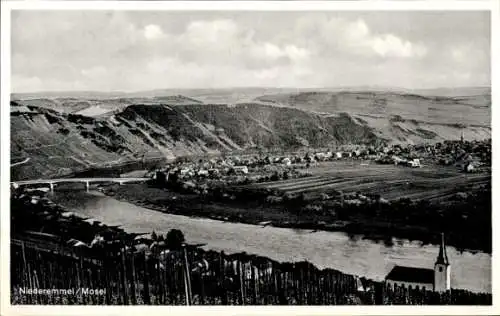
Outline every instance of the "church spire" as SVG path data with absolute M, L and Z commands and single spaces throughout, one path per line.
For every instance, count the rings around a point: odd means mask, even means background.
M 445 242 L 444 233 L 441 233 L 441 242 L 440 247 L 439 254 L 437 258 L 436 264 L 440 264 L 449 265 L 449 263 L 446 251 L 446 247 Z

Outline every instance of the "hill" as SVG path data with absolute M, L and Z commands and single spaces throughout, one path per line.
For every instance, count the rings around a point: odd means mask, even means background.
M 257 100 L 265 104 L 283 107 L 290 107 L 329 115 L 339 113 L 347 113 L 358 120 L 362 124 L 377 131 L 379 137 L 398 143 L 413 143 L 434 142 L 459 138 L 463 129 L 466 139 L 483 139 L 491 136 L 491 95 L 487 94 L 455 97 L 427 96 L 406 93 L 384 92 L 342 92 L 336 93 L 315 91 L 298 93 L 269 95 L 258 97 Z
M 39 96 L 31 98 L 21 99 L 17 99 L 13 97 L 13 101 L 28 105 L 55 110 L 59 112 L 77 114 L 94 117 L 113 114 L 118 112 L 128 106 L 134 104 L 141 104 L 145 105 L 158 104 L 180 105 L 185 104 L 198 104 L 202 103 L 201 101 L 180 95 L 172 95 L 152 97 L 138 96 L 125 96 L 109 98 L 98 98 L 96 94 L 90 97 L 43 97 Z
M 291 108 L 284 109 L 256 104 L 244 104 L 234 107 L 200 104 L 172 106 L 162 105 L 132 105 L 113 115 L 98 118 L 59 112 L 50 109 L 11 102 L 11 152 L 13 157 L 31 157 L 30 163 L 16 167 L 12 174 L 13 178 L 31 178 L 56 174 L 64 174 L 72 171 L 126 160 L 141 159 L 145 156 L 173 158 L 178 156 L 197 155 L 254 148 L 281 148 L 285 149 L 332 146 L 349 142 L 362 143 L 376 143 L 381 141 L 371 129 L 358 123 L 348 113 L 328 117 Z
M 343 144 L 420 143 L 430 143 L 451 139 L 458 139 L 463 130 L 466 139 L 483 139 L 491 137 L 491 96 L 487 94 L 448 97 L 425 96 L 399 92 L 363 91 L 344 91 L 338 92 L 324 91 L 261 90 L 251 89 L 214 91 L 210 92 L 204 90 L 194 91 L 188 96 L 178 94 L 163 96 L 157 91 L 158 95 L 130 95 L 126 97 L 100 98 L 66 97 L 26 99 L 11 102 L 11 147 L 12 157 L 21 159 L 30 158 L 30 162 L 12 168 L 13 178 L 29 178 L 59 174 L 67 174 L 73 171 L 147 157 L 160 157 L 171 158 L 188 155 L 197 155 L 262 148 L 290 150 L 332 147 Z M 193 95 L 200 96 L 210 94 L 222 99 L 244 95 L 254 101 L 224 104 L 204 103 Z

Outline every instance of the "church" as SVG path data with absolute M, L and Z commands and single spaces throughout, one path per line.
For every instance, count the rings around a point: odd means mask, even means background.
M 401 266 L 395 266 L 385 278 L 386 285 L 392 289 L 396 286 L 411 289 L 415 289 L 432 290 L 438 292 L 443 292 L 451 289 L 451 267 L 447 255 L 444 234 L 441 234 L 441 241 L 439 253 L 433 269 L 420 268 Z

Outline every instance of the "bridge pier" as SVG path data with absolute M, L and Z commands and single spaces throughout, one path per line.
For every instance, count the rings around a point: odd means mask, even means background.
M 86 186 L 86 191 L 89 192 L 90 186 L 90 182 L 88 181 L 85 182 Z
M 54 183 L 53 182 L 49 182 L 50 190 L 51 193 L 55 192 L 54 191 Z

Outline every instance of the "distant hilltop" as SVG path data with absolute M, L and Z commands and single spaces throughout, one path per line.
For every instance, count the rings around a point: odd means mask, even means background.
M 189 97 L 206 96 L 210 95 L 215 96 L 221 96 L 230 94 L 259 96 L 268 94 L 285 93 L 294 93 L 314 91 L 329 92 L 340 92 L 344 91 L 357 92 L 367 92 L 365 91 L 384 92 L 411 93 L 426 96 L 437 96 L 452 97 L 491 94 L 491 87 L 445 87 L 425 89 L 411 89 L 395 87 L 373 86 L 354 86 L 352 87 L 320 88 L 276 88 L 256 87 L 220 88 L 210 89 L 206 88 L 192 89 L 158 89 L 132 92 L 116 91 L 105 92 L 103 91 L 46 91 L 34 92 L 12 93 L 11 96 L 12 100 L 46 98 L 93 98 L 97 99 L 114 98 L 151 97 L 182 95 Z

